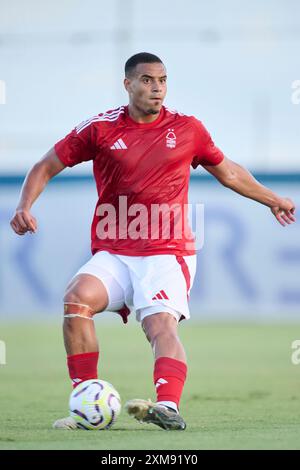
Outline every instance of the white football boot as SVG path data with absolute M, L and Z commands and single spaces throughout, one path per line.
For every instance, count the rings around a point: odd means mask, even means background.
M 156 425 L 166 430 L 186 430 L 186 424 L 182 417 L 174 410 L 166 406 L 160 404 L 152 403 L 151 400 L 134 399 L 129 401 L 125 405 L 125 409 L 127 410 L 128 414 L 133 416 L 137 420 L 142 423 L 151 423 Z
M 76 423 L 74 419 L 70 416 L 68 417 L 56 420 L 53 424 L 53 428 L 58 429 L 72 430 L 78 428 Z

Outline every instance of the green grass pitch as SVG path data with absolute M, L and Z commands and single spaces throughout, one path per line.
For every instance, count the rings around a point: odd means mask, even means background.
M 300 365 L 293 365 L 291 361 L 291 342 L 300 338 L 300 327 L 293 325 L 251 325 L 203 325 L 195 323 L 187 323 L 180 326 L 180 334 L 187 351 L 189 362 L 189 373 L 181 404 L 181 412 L 187 422 L 187 429 L 183 432 L 167 432 L 152 425 L 142 424 L 127 416 L 123 409 L 118 421 L 112 429 L 107 431 L 67 431 L 55 430 L 51 427 L 54 420 L 67 415 L 68 398 L 71 388 L 67 373 L 60 324 L 26 325 L 1 325 L 0 339 L 6 342 L 8 364 L 0 366 L 0 449 L 92 449 L 96 450 L 139 449 L 296 449 L 300 449 Z M 98 336 L 101 341 L 101 356 L 99 368 L 99 377 L 111 382 L 120 393 L 123 405 L 130 398 L 154 398 L 154 388 L 152 384 L 152 352 L 139 326 L 131 318 L 131 324 L 124 326 L 120 322 L 109 324 L 99 317 L 96 321 Z

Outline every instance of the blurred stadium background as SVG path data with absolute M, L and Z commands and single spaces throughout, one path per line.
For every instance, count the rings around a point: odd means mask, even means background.
M 39 233 L 20 238 L 11 231 L 9 222 L 17 203 L 19 191 L 26 172 L 54 143 L 87 117 L 128 102 L 122 83 L 124 63 L 129 56 L 140 51 L 154 52 L 165 61 L 169 77 L 168 106 L 201 119 L 226 155 L 251 170 L 259 180 L 281 194 L 294 198 L 299 206 L 300 192 L 299 126 L 300 120 L 300 104 L 292 103 L 293 84 L 299 77 L 300 5 L 296 0 L 255 0 L 250 3 L 235 0 L 221 1 L 153 1 L 147 6 L 139 0 L 86 1 L 64 0 L 53 2 L 13 1 L 0 1 L 0 79 L 5 86 L 5 104 L 0 104 L 0 222 L 1 226 L 0 257 L 0 301 L 1 321 L 31 317 L 50 318 L 60 315 L 64 287 L 77 268 L 90 256 L 89 239 L 90 223 L 96 199 L 90 164 L 81 165 L 54 179 L 32 209 L 39 222 Z M 205 203 L 205 245 L 199 253 L 198 271 L 191 297 L 193 319 L 284 320 L 298 320 L 300 311 L 300 263 L 299 224 L 284 229 L 278 225 L 266 208 L 238 196 L 223 187 L 199 169 L 191 177 L 191 201 Z

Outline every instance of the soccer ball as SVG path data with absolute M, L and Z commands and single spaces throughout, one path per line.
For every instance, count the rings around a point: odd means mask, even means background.
M 93 379 L 82 382 L 75 388 L 71 394 L 69 402 L 70 415 L 76 422 L 78 427 L 87 430 L 101 430 L 110 428 L 115 422 L 121 411 L 121 402 L 119 394 L 111 384 L 105 381 L 96 379 Z

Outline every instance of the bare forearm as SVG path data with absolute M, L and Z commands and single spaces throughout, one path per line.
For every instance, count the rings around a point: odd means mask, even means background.
M 256 201 L 269 207 L 277 206 L 280 202 L 281 198 L 268 188 L 261 184 L 244 168 L 237 164 L 234 164 L 234 167 L 230 176 L 227 180 L 223 182 L 223 185 L 231 189 L 241 195 Z
M 55 152 L 54 147 L 47 152 L 47 154 L 37 163 L 36 163 L 28 173 L 24 181 L 21 191 L 20 197 L 16 211 L 10 223 L 11 227 L 18 235 L 23 235 L 27 232 L 36 232 L 37 228 L 37 221 L 30 212 L 31 207 L 43 190 L 50 179 L 64 169 L 65 165 L 60 161 Z
M 55 148 L 51 148 L 41 160 L 34 165 L 28 173 L 24 181 L 21 191 L 19 203 L 17 209 L 24 209 L 29 210 L 35 201 L 41 193 L 50 179 L 57 174 L 62 171 L 65 167 L 63 163 L 59 160 L 54 149 Z
M 224 185 L 241 195 L 256 201 L 269 207 L 279 223 L 284 226 L 291 223 L 295 222 L 295 204 L 288 198 L 284 198 L 279 196 L 269 189 L 261 184 L 244 168 L 225 157 L 224 157 L 223 161 L 217 165 L 204 165 L 204 168 L 208 171 Z
M 27 174 L 22 187 L 19 201 L 17 209 L 25 209 L 29 210 L 35 201 L 41 193 L 45 187 L 50 178 L 50 176 L 43 165 L 37 162 Z

